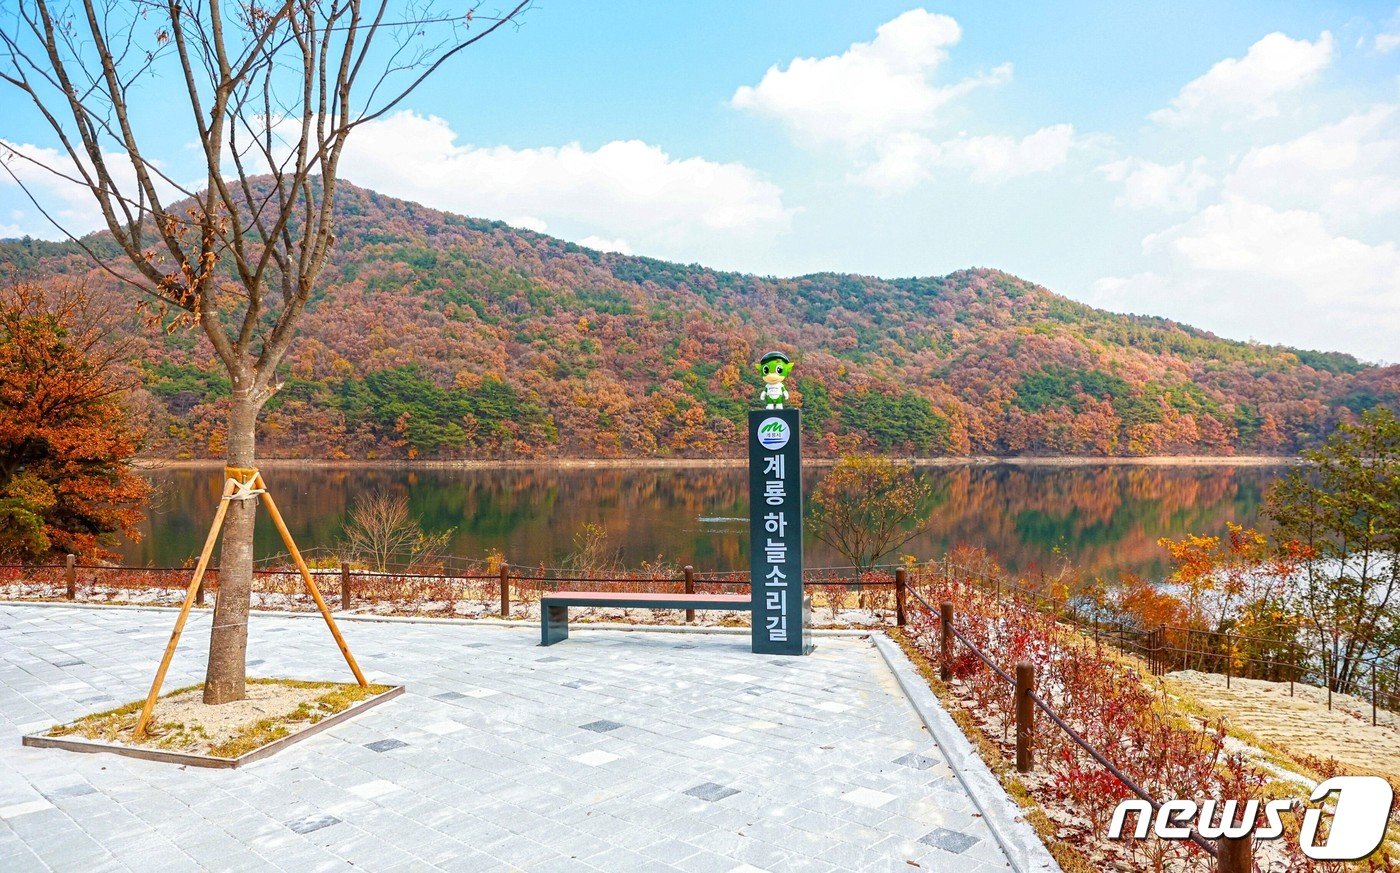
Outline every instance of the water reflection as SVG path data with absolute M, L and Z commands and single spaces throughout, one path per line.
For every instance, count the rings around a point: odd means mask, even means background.
M 604 525 L 628 566 L 659 558 L 716 569 L 747 567 L 745 470 L 737 468 L 542 470 L 429 470 L 317 467 L 264 471 L 297 542 L 305 547 L 336 545 L 355 495 L 379 485 L 406 490 L 414 512 L 430 531 L 456 528 L 450 550 L 460 557 L 481 558 L 489 548 L 501 549 L 514 564 L 557 566 L 571 550 L 574 533 L 586 522 Z M 938 556 L 954 544 L 985 546 L 1014 570 L 1032 570 L 1062 552 L 1093 572 L 1129 569 L 1156 578 L 1166 568 L 1157 537 L 1223 530 L 1227 520 L 1257 525 L 1264 492 L 1286 467 L 1037 467 L 993 466 L 922 469 L 934 486 L 930 529 L 902 550 L 920 556 Z M 174 566 L 196 556 L 219 497 L 219 471 L 212 468 L 155 470 L 148 473 L 163 495 L 145 526 L 145 539 L 124 549 L 128 562 Z M 256 545 L 260 557 L 283 551 L 272 525 L 259 521 Z M 841 563 L 831 549 L 809 537 L 808 565 Z M 810 470 L 806 478 L 809 490 L 824 471 Z

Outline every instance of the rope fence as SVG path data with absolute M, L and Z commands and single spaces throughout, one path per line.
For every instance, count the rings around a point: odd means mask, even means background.
M 953 678 L 954 643 L 960 644 L 1001 683 L 1013 689 L 1016 701 L 1015 734 L 1017 771 L 1024 773 L 1033 770 L 1033 725 L 1030 712 L 1032 704 L 1074 744 L 1135 796 L 1148 804 L 1155 817 L 1162 803 L 1128 775 L 1073 727 L 1043 696 L 1034 690 L 1034 669 L 1029 663 L 1021 662 L 1016 665 L 1016 678 L 1011 675 L 957 626 L 955 604 L 947 600 L 935 609 L 914 585 L 905 593 L 923 612 L 923 620 L 938 627 L 940 644 L 938 654 L 925 652 L 931 662 L 939 663 L 941 678 L 946 682 Z M 1233 841 L 1244 845 L 1231 846 L 1224 852 L 1213 842 L 1192 828 L 1188 837 L 1189 841 L 1213 860 L 1218 873 L 1250 873 L 1257 868 L 1250 858 L 1249 836 Z M 1246 859 L 1242 867 L 1236 860 L 1241 857 Z

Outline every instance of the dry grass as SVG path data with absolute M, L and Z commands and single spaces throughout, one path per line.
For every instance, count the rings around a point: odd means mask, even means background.
M 78 737 L 137 747 L 232 758 L 257 749 L 340 712 L 360 702 L 391 690 L 388 686 L 262 678 L 248 680 L 249 694 L 248 700 L 212 707 L 201 703 L 203 684 L 176 689 L 159 698 L 146 734 L 137 742 L 132 736 L 145 700 L 137 700 L 107 711 L 91 714 L 68 724 L 54 726 L 46 735 L 56 737 Z

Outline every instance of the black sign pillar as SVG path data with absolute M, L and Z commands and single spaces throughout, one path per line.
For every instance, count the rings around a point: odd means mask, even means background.
M 751 410 L 748 420 L 752 610 L 752 652 L 767 654 L 802 655 L 812 650 L 805 627 L 807 623 L 802 578 L 802 500 L 800 434 L 800 411 L 795 409 Z

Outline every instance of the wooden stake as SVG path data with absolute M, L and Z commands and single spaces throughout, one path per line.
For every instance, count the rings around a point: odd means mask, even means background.
M 1252 838 L 1252 833 L 1236 838 L 1220 838 L 1217 842 L 1218 855 L 1216 866 L 1217 873 L 1251 873 L 1254 869 Z
M 67 553 L 64 574 L 67 599 L 72 600 L 76 599 L 76 555 Z
M 1033 768 L 1033 701 L 1030 696 L 1034 689 L 1034 666 L 1028 662 L 1018 662 L 1015 666 L 1015 748 L 1016 770 L 1021 773 L 1030 772 Z
M 330 610 L 315 583 L 304 560 L 259 472 L 255 474 L 254 487 L 261 490 L 261 497 L 270 515 L 298 569 L 309 592 L 315 601 L 347 663 L 360 686 L 367 687 L 368 683 L 350 651 L 334 620 Z
M 226 480 L 221 499 L 174 628 L 133 734 L 133 740 L 138 740 L 143 736 L 189 613 L 200 587 L 229 506 L 229 498 L 238 484 L 231 478 Z
M 952 625 L 954 614 L 954 608 L 952 602 L 945 601 L 940 604 L 941 648 L 940 679 L 945 682 L 949 681 L 952 675 L 951 666 L 952 661 L 953 641 Z
M 502 619 L 508 619 L 510 615 L 511 606 L 509 580 L 509 567 L 508 563 L 502 562 L 499 569 L 499 585 L 500 615 Z
M 898 568 L 895 574 L 896 614 L 896 625 L 903 628 L 906 624 L 907 576 L 906 568 Z
M 687 565 L 683 568 L 684 578 L 684 593 L 689 594 L 695 594 L 695 588 L 694 569 L 692 565 Z M 695 620 L 695 609 L 688 609 L 685 613 L 685 621 L 692 624 Z

